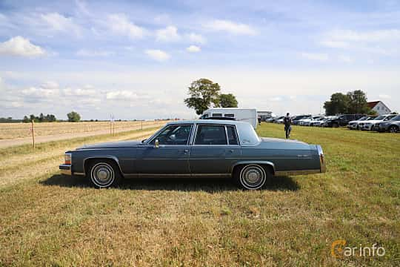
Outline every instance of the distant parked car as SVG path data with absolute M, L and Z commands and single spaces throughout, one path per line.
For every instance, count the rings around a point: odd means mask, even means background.
M 350 121 L 357 120 L 365 116 L 366 115 L 360 114 L 343 114 L 345 115 L 340 115 L 332 118 L 326 121 L 325 120 L 324 127 L 334 127 L 336 128 L 340 126 L 346 126 Z
M 396 117 L 397 114 L 385 114 L 387 115 L 383 115 L 379 116 L 373 120 L 365 121 L 367 122 L 363 123 L 363 127 L 359 129 L 364 130 L 371 131 L 375 130 L 375 125 L 378 123 L 388 121 L 393 118 Z
M 129 141 L 98 144 L 86 146 L 65 152 L 65 162 L 58 167 L 65 175 L 84 175 L 96 188 L 106 188 L 117 185 L 120 178 L 159 177 L 220 177 L 233 178 L 242 189 L 253 190 L 259 189 L 267 184 L 274 175 L 279 176 L 300 174 L 321 173 L 326 171 L 325 159 L 321 146 L 309 144 L 300 141 L 258 137 L 252 125 L 246 122 L 222 120 L 197 120 L 195 121 L 178 121 L 169 123 L 147 140 L 139 141 Z
M 375 130 L 379 131 L 380 132 L 385 132 L 398 133 L 400 130 L 400 115 L 398 115 L 387 121 L 381 122 L 375 124 Z
M 294 117 L 293 116 L 292 121 L 294 125 L 298 125 L 300 121 L 300 120 L 305 119 L 311 117 L 311 115 L 299 115 Z
M 305 126 L 311 121 L 312 117 L 313 116 L 307 116 L 309 117 L 304 117 L 304 118 L 299 120 L 298 123 L 298 125 L 303 126 Z
M 281 116 L 274 118 L 273 122 L 276 123 L 282 123 L 284 116 Z
M 371 120 L 375 118 L 377 116 L 365 116 L 357 120 L 350 121 L 347 126 L 349 129 L 354 130 L 358 130 L 359 128 L 359 124 L 368 120 Z
M 325 117 L 323 116 L 316 116 L 310 121 L 309 125 L 312 126 L 316 126 L 321 125 L 319 124 L 323 121 Z

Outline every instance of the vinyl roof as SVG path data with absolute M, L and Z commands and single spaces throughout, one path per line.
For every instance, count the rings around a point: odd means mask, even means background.
M 193 123 L 202 124 L 220 124 L 231 125 L 246 124 L 250 124 L 247 122 L 241 121 L 223 120 L 210 120 L 206 119 L 208 120 L 183 120 L 170 122 L 167 124 L 189 124 Z

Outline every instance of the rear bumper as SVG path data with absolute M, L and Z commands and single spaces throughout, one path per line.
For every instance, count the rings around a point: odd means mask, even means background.
M 72 169 L 71 165 L 63 164 L 58 166 L 60 167 L 59 168 L 62 174 L 67 175 L 72 175 Z

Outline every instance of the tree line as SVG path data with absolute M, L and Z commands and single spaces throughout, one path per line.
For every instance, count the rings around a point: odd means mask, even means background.
M 336 93 L 332 94 L 330 100 L 324 103 L 325 115 L 347 114 L 369 114 L 374 115 L 375 112 L 370 109 L 367 104 L 367 98 L 365 93 L 361 90 L 355 90 L 345 94 L 341 93 Z
M 41 112 L 39 116 L 34 116 L 36 115 L 32 114 L 28 116 L 24 116 L 22 122 L 26 123 L 34 121 L 35 122 L 53 122 L 57 121 L 57 118 L 54 116 L 56 115 L 50 114 L 45 115 L 42 113 Z M 80 114 L 74 111 L 68 113 L 67 116 L 69 122 L 79 122 L 81 118 Z

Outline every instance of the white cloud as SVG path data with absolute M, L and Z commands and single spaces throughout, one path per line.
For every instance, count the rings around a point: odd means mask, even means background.
M 340 41 L 326 40 L 321 42 L 321 45 L 332 48 L 346 48 L 350 45 L 346 42 Z
M 58 13 L 54 12 L 54 13 L 41 14 L 40 19 L 45 23 L 49 30 L 57 32 L 67 32 L 65 33 L 73 32 L 75 35 L 80 36 L 81 34 L 81 27 L 77 24 L 74 22 L 72 18 L 68 18 Z
M 345 55 L 340 55 L 338 58 L 339 61 L 341 62 L 348 63 L 352 63 L 353 61 L 354 60 L 350 57 Z
M 161 62 L 166 61 L 170 58 L 170 55 L 167 53 L 161 50 L 145 50 L 145 52 L 148 56 L 154 60 L 159 61 Z
M 127 36 L 132 39 L 137 39 L 142 38 L 146 35 L 146 30 L 143 28 L 134 24 L 134 23 L 130 22 L 126 15 L 122 14 L 113 14 L 108 16 L 108 26 L 113 32 L 118 34 Z
M 88 88 L 76 88 L 78 89 L 66 88 L 63 91 L 63 93 L 67 96 L 94 96 L 97 94 L 96 90 L 95 90 L 90 87 Z
M 28 97 L 40 98 L 41 99 L 46 98 L 50 98 L 58 95 L 59 91 L 58 89 L 53 89 L 41 88 L 32 87 L 22 90 L 22 94 Z
M 268 99 L 270 100 L 268 101 L 274 102 L 278 102 L 282 101 L 282 98 L 280 97 L 273 97 Z
M 131 100 L 135 100 L 139 99 L 139 96 L 133 92 L 132 91 L 124 90 L 119 90 L 121 91 L 116 91 L 108 92 L 106 95 L 106 99 L 113 100 L 125 100 L 127 101 Z
M 0 43 L 0 54 L 7 55 L 17 56 L 28 57 L 37 57 L 42 56 L 46 54 L 45 50 L 39 46 L 32 44 L 29 40 L 24 38 L 20 36 L 16 36 L 3 43 Z
M 114 54 L 115 53 L 111 51 L 101 50 L 92 50 L 80 49 L 82 50 L 78 50 L 76 53 L 77 56 L 88 57 L 105 57 L 110 56 Z
M 205 44 L 206 42 L 206 40 L 202 35 L 194 33 L 189 33 L 191 34 L 187 34 L 186 36 L 190 42 L 200 44 Z
M 190 46 L 185 49 L 189 52 L 193 53 L 200 52 L 201 50 L 201 48 L 197 46 L 193 45 Z
M 232 34 L 241 35 L 256 35 L 257 31 L 250 26 L 246 24 L 238 23 L 232 21 L 226 20 L 215 20 L 211 22 L 206 24 L 204 26 L 210 30 L 217 31 L 224 31 Z
M 178 29 L 174 26 L 167 26 L 166 28 L 162 29 L 156 31 L 156 40 L 159 41 L 166 42 L 170 42 L 179 41 L 181 38 L 179 34 L 178 33 Z
M 42 83 L 40 87 L 46 89 L 57 89 L 59 88 L 59 84 L 57 82 L 53 81 L 47 81 L 43 83 Z
M 379 98 L 384 99 L 389 99 L 392 97 L 389 95 L 385 94 L 381 94 L 380 93 Z
M 299 54 L 301 55 L 300 56 L 306 59 L 316 61 L 320 61 L 322 62 L 327 61 L 329 60 L 329 56 L 327 54 L 321 53 L 311 53 L 303 52 Z
M 380 30 L 360 32 L 356 31 L 348 30 L 336 30 L 327 34 L 333 40 L 352 41 L 359 42 L 357 41 L 376 42 L 392 40 L 400 40 L 400 30 L 394 29 L 390 29 L 386 30 Z

